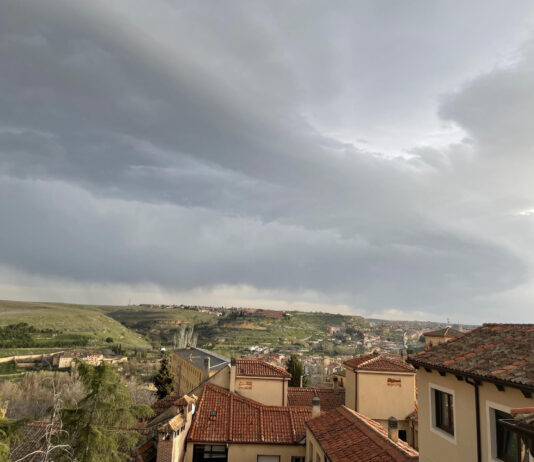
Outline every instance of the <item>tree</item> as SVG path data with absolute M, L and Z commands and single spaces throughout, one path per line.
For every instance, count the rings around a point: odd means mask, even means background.
M 152 415 L 153 411 L 147 406 L 133 404 L 130 394 L 118 376 L 114 367 L 104 362 L 98 366 L 91 366 L 79 360 L 78 365 L 79 376 L 84 386 L 86 396 L 79 401 L 76 408 L 62 410 L 63 426 L 69 436 L 62 443 L 71 445 L 74 459 L 80 462 L 122 462 L 128 459 L 130 451 L 134 449 L 140 435 L 135 429 L 138 419 Z
M 159 400 L 169 395 L 173 392 L 174 387 L 173 382 L 174 382 L 169 359 L 169 355 L 164 355 L 161 361 L 160 369 L 158 373 L 154 379 L 154 384 L 156 388 L 157 392 L 156 393 Z
M 305 386 L 308 378 L 303 376 L 303 368 L 302 364 L 297 355 L 291 355 L 290 359 L 288 360 L 286 370 L 291 374 L 291 378 L 289 382 L 289 386 L 296 387 L 300 386 L 301 375 L 303 377 L 302 385 Z

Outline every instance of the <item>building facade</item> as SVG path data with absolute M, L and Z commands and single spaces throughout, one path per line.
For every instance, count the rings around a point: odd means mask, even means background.
M 409 417 L 414 411 L 416 403 L 415 368 L 406 362 L 400 356 L 378 353 L 373 353 L 355 357 L 345 362 L 346 369 L 345 392 L 345 406 L 378 422 L 386 429 L 389 417 L 394 416 L 398 421 L 399 431 L 402 439 L 406 441 L 410 425 Z
M 442 462 L 454 460 L 460 462 L 487 461 L 523 462 L 529 458 L 517 437 L 502 422 L 512 418 L 512 410 L 516 408 L 526 408 L 534 406 L 534 325 L 486 324 L 453 341 L 441 344 L 408 359 L 417 368 L 419 439 L 420 461 L 425 462 Z

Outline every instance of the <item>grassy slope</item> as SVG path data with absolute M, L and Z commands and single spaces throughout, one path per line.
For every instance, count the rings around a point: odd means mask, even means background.
M 336 314 L 300 312 L 290 312 L 288 318 L 280 319 L 248 317 L 229 320 L 221 319 L 218 325 L 200 328 L 199 344 L 203 346 L 217 350 L 226 355 L 236 352 L 241 352 L 249 346 L 253 345 L 268 346 L 279 346 L 284 345 L 291 350 L 293 344 L 295 348 L 309 346 L 307 342 L 311 340 L 320 340 L 326 338 L 326 325 L 354 325 L 363 326 L 368 325 L 363 318 Z M 234 327 L 240 323 L 248 324 L 252 323 L 257 329 L 238 328 Z
M 91 343 L 95 346 L 104 346 L 106 337 L 112 337 L 115 343 L 120 343 L 125 346 L 144 348 L 151 347 L 140 335 L 128 329 L 110 317 L 105 314 L 112 307 L 102 307 L 94 305 L 83 305 L 35 302 L 0 301 L 0 326 L 21 322 L 26 322 L 40 329 L 50 328 L 66 332 L 89 335 L 92 339 Z M 26 350 L 16 349 L 16 354 L 31 354 L 34 349 L 36 353 L 55 350 L 54 348 L 48 349 L 39 348 Z M 0 350 L 0 356 L 7 356 L 11 354 L 11 350 Z

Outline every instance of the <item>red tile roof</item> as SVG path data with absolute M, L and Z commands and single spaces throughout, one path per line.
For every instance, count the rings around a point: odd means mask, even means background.
M 332 462 L 351 462 L 356 460 L 360 462 L 412 462 L 418 460 L 418 452 L 401 440 L 396 443 L 389 439 L 386 430 L 378 423 L 354 411 L 342 406 L 326 414 L 322 415 L 307 422 L 307 426 L 318 441 L 321 447 Z
M 333 389 L 311 388 L 289 387 L 288 390 L 288 406 L 304 406 L 311 407 L 313 398 L 318 396 L 320 400 L 321 410 L 327 412 L 340 406 L 345 404 L 345 391 L 342 387 L 335 391 Z
M 397 355 L 381 353 L 372 353 L 368 354 L 358 355 L 344 363 L 345 365 L 354 370 L 375 371 L 400 372 L 416 372 L 413 366 L 405 362 L 403 358 Z
M 188 436 L 188 441 L 217 442 L 288 444 L 297 444 L 305 437 L 305 422 L 311 418 L 311 407 L 292 407 L 268 406 L 230 392 L 211 384 L 206 384 Z
M 263 361 L 251 359 L 236 359 L 236 376 L 268 377 L 291 378 L 291 374 L 282 368 Z
M 446 327 L 446 328 L 424 333 L 423 335 L 426 337 L 444 337 L 457 338 L 463 335 L 464 335 L 464 333 L 450 327 Z
M 531 389 L 534 385 L 534 324 L 486 324 L 466 333 L 462 337 L 436 346 L 430 350 L 424 351 L 410 357 L 408 361 L 415 365 L 430 368 L 436 368 L 454 373 L 461 373 L 474 377 L 514 385 Z

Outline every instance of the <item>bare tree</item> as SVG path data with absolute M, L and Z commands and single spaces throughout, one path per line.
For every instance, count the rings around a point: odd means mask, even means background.
M 61 416 L 61 411 L 63 407 L 63 401 L 61 398 L 61 393 L 56 390 L 56 385 L 54 379 L 52 380 L 53 398 L 53 405 L 50 410 L 50 420 L 45 427 L 45 433 L 40 442 L 40 449 L 33 451 L 13 462 L 23 462 L 29 460 L 40 462 L 54 462 L 54 460 L 70 461 L 75 462 L 73 455 L 73 448 L 68 444 L 63 444 L 61 440 L 68 440 L 68 432 L 63 429 L 63 424 Z

